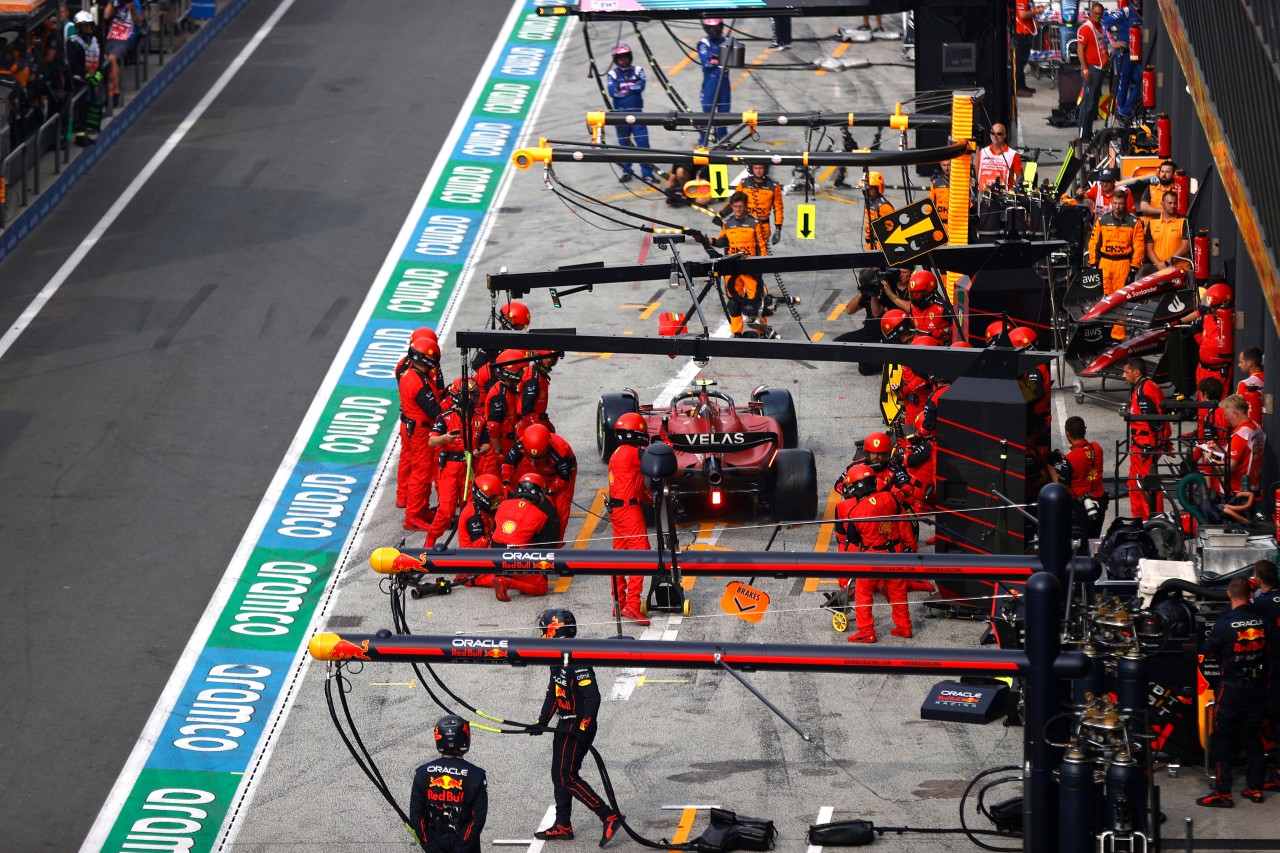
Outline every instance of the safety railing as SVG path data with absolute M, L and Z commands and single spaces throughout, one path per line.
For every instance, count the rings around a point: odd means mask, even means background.
M 0 161 L 0 232 L 24 208 L 38 196 L 50 176 L 57 176 L 71 159 L 70 130 L 71 124 L 82 99 L 89 96 L 91 88 L 81 85 L 56 114 L 50 116 L 22 141 L 14 143 L 9 137 L 11 128 L 0 122 L 0 153 L 8 151 Z M 121 101 L 142 89 L 151 78 L 153 66 L 160 68 L 179 45 L 182 33 L 192 29 L 191 0 L 171 0 L 166 3 L 153 3 L 146 6 L 144 33 L 140 34 L 129 61 L 122 65 L 118 84 Z M 99 100 L 102 104 L 102 118 L 104 125 L 119 108 L 103 83 L 99 88 Z

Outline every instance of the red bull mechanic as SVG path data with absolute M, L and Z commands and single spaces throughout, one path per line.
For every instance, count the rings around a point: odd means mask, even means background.
M 581 766 L 597 733 L 597 715 L 601 701 L 598 683 L 592 667 L 571 666 L 552 668 L 545 698 L 532 733 L 541 734 L 555 716 L 559 718 L 553 735 L 551 772 L 555 804 L 555 819 L 552 827 L 534 833 L 538 840 L 569 841 L 574 838 L 571 816 L 573 799 L 579 800 L 601 820 L 604 829 L 598 846 L 605 847 L 621 828 L 623 817 L 606 803 L 580 775 Z M 543 637 L 550 639 L 569 639 L 576 636 L 577 624 L 573 612 L 557 607 L 543 612 L 537 622 Z
M 486 823 L 488 807 L 487 781 L 485 771 L 462 757 L 470 748 L 470 724 L 456 715 L 446 715 L 437 722 L 433 731 L 436 748 L 441 756 L 418 767 L 412 784 L 409 813 L 411 830 L 426 853 L 479 853 L 481 846 L 480 836 Z

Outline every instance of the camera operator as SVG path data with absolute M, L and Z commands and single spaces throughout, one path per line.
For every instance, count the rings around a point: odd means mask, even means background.
M 885 288 L 891 286 L 888 281 L 898 279 L 897 269 L 879 270 L 867 268 L 859 271 L 857 275 L 857 291 L 845 306 L 844 313 L 851 316 L 863 313 L 861 327 L 836 337 L 835 341 L 862 343 L 878 343 L 882 340 L 880 323 L 887 307 L 892 304 L 883 296 Z M 859 375 L 874 375 L 880 373 L 880 365 L 876 363 L 857 363 Z

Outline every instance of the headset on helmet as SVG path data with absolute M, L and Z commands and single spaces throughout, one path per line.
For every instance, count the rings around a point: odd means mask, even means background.
M 876 474 L 872 467 L 866 464 L 857 464 L 850 469 L 842 492 L 846 498 L 863 497 L 875 491 L 876 485 Z
M 81 10 L 75 14 L 73 20 L 75 24 L 94 24 L 94 19 L 93 14 L 86 10 Z
M 430 366 L 434 366 L 438 363 L 440 352 L 437 342 L 422 335 L 411 342 L 408 352 L 408 356 L 411 362 Z
M 886 311 L 881 318 L 881 330 L 884 337 L 889 340 L 894 340 L 911 330 L 911 319 L 903 310 L 897 308 Z
M 453 751 L 464 754 L 469 750 L 471 740 L 469 723 L 456 715 L 446 715 L 438 720 L 434 728 L 434 737 L 437 750 L 442 754 Z
M 534 459 L 541 458 L 547 454 L 550 446 L 550 431 L 543 424 L 535 423 L 528 426 L 524 431 L 520 439 L 528 456 Z
M 936 276 L 931 272 L 927 270 L 919 270 L 911 275 L 908 284 L 908 288 L 910 293 L 913 298 L 930 294 L 935 291 L 937 282 Z
M 504 494 L 502 482 L 497 476 L 490 474 L 481 474 L 475 478 L 473 485 L 473 495 L 478 505 L 489 512 L 495 511 L 498 504 L 502 501 Z
M 912 346 L 939 346 L 938 341 L 930 335 L 919 334 L 913 337 L 909 343 Z
M 537 623 L 544 638 L 552 639 L 575 638 L 577 631 L 577 625 L 575 616 L 570 610 L 563 608 L 553 608 L 545 611 L 539 616 Z
M 877 431 L 868 434 L 863 443 L 864 452 L 869 453 L 887 453 L 891 452 L 893 445 L 891 438 L 886 433 Z
M 985 332 L 985 341 L 990 344 L 1004 333 L 1005 325 L 1003 320 L 996 320 L 989 324 Z
M 879 172 L 868 172 L 866 180 L 868 186 L 876 186 L 883 192 L 885 185 L 884 175 Z
M 1016 349 L 1025 349 L 1033 346 L 1037 340 L 1037 336 L 1034 330 L 1027 327 L 1015 327 L 1009 334 L 1010 344 Z
M 518 331 L 522 330 L 528 327 L 531 321 L 531 313 L 527 306 L 516 300 L 503 305 L 499 312 L 505 325 Z
M 502 351 L 494 362 L 493 369 L 496 376 L 501 380 L 512 382 L 519 382 L 529 352 L 522 350 L 510 349 Z
M 628 44 L 624 43 L 619 43 L 612 51 L 612 55 L 615 57 L 632 54 L 632 50 Z
M 1233 293 L 1229 285 L 1223 282 L 1219 282 L 1212 285 L 1206 289 L 1204 297 L 1204 305 L 1210 310 L 1230 306 L 1233 300 Z
M 943 306 L 934 304 L 927 307 L 921 315 L 918 325 L 921 332 L 935 334 L 947 330 L 950 324 Z
M 465 378 L 465 388 L 469 396 L 473 402 L 477 401 L 480 390 L 479 383 L 472 377 Z M 459 400 L 464 390 L 464 379 L 458 376 L 450 385 L 449 390 L 451 397 L 455 400 Z
M 515 496 L 536 498 L 545 496 L 547 486 L 544 478 L 536 473 L 530 472 L 521 476 L 514 490 Z
M 645 421 L 639 413 L 633 412 L 628 412 L 619 416 L 615 423 L 614 429 L 617 439 L 624 444 L 642 447 L 649 445 L 649 438 Z

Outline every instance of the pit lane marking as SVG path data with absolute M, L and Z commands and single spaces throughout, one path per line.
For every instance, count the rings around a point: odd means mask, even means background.
M 832 53 L 831 58 L 837 59 L 845 53 L 853 42 L 841 42 L 841 44 L 836 47 Z M 815 71 L 815 76 L 824 76 L 827 72 L 825 68 L 820 68 Z
M 526 853 L 540 853 L 546 842 L 538 839 L 494 839 L 491 843 L 496 846 L 526 847 Z M 555 807 L 553 803 L 546 811 L 543 818 L 538 827 L 537 832 L 550 828 L 554 823 L 555 815 Z
M 833 807 L 829 806 L 820 807 L 815 825 L 820 825 L 830 823 L 833 813 Z M 807 848 L 806 853 L 821 853 L 823 847 L 820 845 L 811 845 Z

